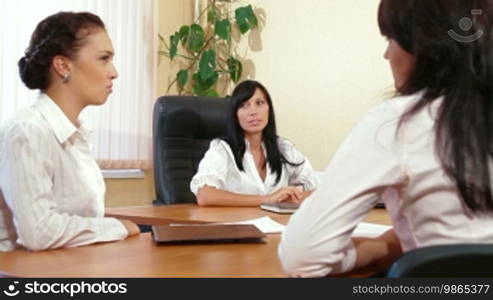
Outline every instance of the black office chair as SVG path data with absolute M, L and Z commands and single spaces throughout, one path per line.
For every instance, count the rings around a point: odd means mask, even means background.
M 388 278 L 429 277 L 493 277 L 493 244 L 455 244 L 451 245 L 443 245 L 418 248 L 405 253 L 392 264 L 387 274 Z
M 190 191 L 189 184 L 198 167 L 200 161 L 207 150 L 212 139 L 224 134 L 228 104 L 228 100 L 223 98 L 166 96 L 158 98 L 154 106 L 153 125 L 153 149 L 155 185 L 157 199 L 152 202 L 156 205 L 183 203 L 196 203 L 195 195 Z

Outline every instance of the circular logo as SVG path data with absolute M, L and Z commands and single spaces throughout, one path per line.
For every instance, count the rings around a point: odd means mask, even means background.
M 465 31 L 469 31 L 472 27 L 473 24 L 471 19 L 466 17 L 464 17 L 459 20 L 459 26 L 461 30 Z

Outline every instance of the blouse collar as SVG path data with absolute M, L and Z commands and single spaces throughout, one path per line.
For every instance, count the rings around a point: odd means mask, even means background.
M 78 129 L 73 123 L 72 123 L 61 109 L 47 94 L 41 92 L 35 105 L 35 106 L 44 118 L 48 123 L 54 132 L 56 137 L 60 144 L 64 143 L 74 134 L 79 131 L 84 138 L 88 135 L 88 131 L 86 127 L 82 121 L 78 120 L 80 125 Z

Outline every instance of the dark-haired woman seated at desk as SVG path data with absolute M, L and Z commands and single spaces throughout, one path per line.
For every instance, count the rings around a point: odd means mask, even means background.
M 239 84 L 233 91 L 228 119 L 227 132 L 225 137 L 211 141 L 210 147 L 199 165 L 198 171 L 192 179 L 190 185 L 191 191 L 196 195 L 198 204 L 202 206 L 258 206 L 263 203 L 284 201 L 301 202 L 315 190 L 318 182 L 317 175 L 310 163 L 295 147 L 291 142 L 277 136 L 274 111 L 269 93 L 259 82 L 248 80 Z
M 87 130 L 78 118 L 80 112 L 88 105 L 103 105 L 111 92 L 111 84 L 118 75 L 112 61 L 114 51 L 111 41 L 100 18 L 90 13 L 59 12 L 41 21 L 32 35 L 30 45 L 19 62 L 20 77 L 28 88 L 41 90 L 39 97 L 33 105 L 18 112 L 0 131 L 0 251 L 8 251 L 20 246 L 33 250 L 40 250 L 84 245 L 93 243 L 120 240 L 139 233 L 138 226 L 130 221 L 104 217 L 104 202 L 105 186 L 100 169 L 91 155 Z

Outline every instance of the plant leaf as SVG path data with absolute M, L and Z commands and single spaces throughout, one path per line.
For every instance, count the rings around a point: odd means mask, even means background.
M 219 97 L 219 95 L 215 89 L 211 89 L 207 90 L 204 94 L 204 96 L 209 97 Z
M 205 41 L 205 33 L 203 29 L 200 25 L 196 24 L 190 25 L 190 29 L 188 37 L 188 49 L 193 52 L 198 53 L 201 49 Z
M 177 50 L 178 44 L 180 40 L 180 36 L 178 32 L 175 32 L 174 34 L 170 36 L 170 47 L 169 51 L 170 59 L 173 60 L 177 53 Z
M 203 52 L 199 64 L 199 70 L 198 72 L 202 80 L 206 80 L 213 76 L 215 72 L 218 73 L 215 71 L 216 65 L 216 52 L 213 50 L 210 50 Z
M 182 90 L 183 90 L 188 80 L 188 71 L 185 69 L 183 69 L 179 71 L 176 76 L 179 89 Z
M 186 41 L 187 41 L 190 29 L 190 27 L 186 25 L 185 25 L 180 28 L 179 33 L 180 39 L 182 43 L 182 45 L 185 45 Z
M 217 15 L 218 15 L 216 10 L 214 7 L 208 11 L 207 19 L 209 23 L 214 24 L 217 20 Z
M 228 71 L 232 80 L 236 83 L 238 82 L 241 77 L 242 73 L 242 64 L 240 61 L 233 57 L 229 57 L 227 60 Z
M 236 22 L 241 33 L 243 34 L 247 32 L 249 30 L 257 26 L 258 23 L 257 18 L 255 14 L 251 5 L 247 5 L 249 6 L 240 7 L 235 10 L 235 14 Z
M 223 19 L 225 20 L 220 20 L 216 21 L 215 26 L 215 34 L 219 36 L 222 39 L 228 41 L 231 39 L 231 24 L 229 20 L 227 19 Z
M 194 81 L 194 84 L 192 90 L 193 93 L 200 96 L 204 96 L 209 89 L 215 84 L 217 83 L 219 76 L 219 74 L 216 70 L 213 75 L 206 80 L 202 80 L 199 74 L 200 73 L 194 73 L 192 77 Z

